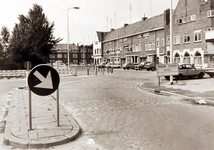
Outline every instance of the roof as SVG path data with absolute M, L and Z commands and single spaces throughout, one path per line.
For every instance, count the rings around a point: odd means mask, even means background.
M 142 20 L 138 22 L 122 27 L 109 32 L 108 33 L 105 37 L 104 41 L 102 42 L 106 42 L 117 39 L 118 38 L 123 38 L 131 36 L 137 34 L 149 32 L 150 30 L 154 30 L 165 27 L 164 26 L 164 14 L 160 14 L 162 15 L 155 16 L 151 18 L 145 19 L 147 20 Z
M 64 50 L 62 49 L 67 49 L 67 44 L 59 43 L 61 44 L 55 44 L 57 45 L 53 48 L 57 50 L 57 49 Z M 74 44 L 69 44 L 69 48 L 72 49 L 77 49 L 77 46 Z
M 102 42 L 104 37 L 109 33 L 107 32 L 103 32 L 97 31 L 97 34 L 99 42 Z

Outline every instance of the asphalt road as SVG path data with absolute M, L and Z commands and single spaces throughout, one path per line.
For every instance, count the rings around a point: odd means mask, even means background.
M 214 135 L 213 131 L 214 125 L 214 107 L 208 106 L 194 105 L 187 102 L 178 97 L 157 95 L 143 91 L 137 86 L 146 82 L 157 82 L 156 72 L 139 71 L 129 70 L 114 70 L 114 74 L 96 76 L 68 77 L 61 78 L 60 91 L 60 102 L 66 109 L 76 120 L 82 128 L 82 135 L 74 141 L 66 144 L 49 148 L 56 150 L 140 150 L 209 150 L 214 149 Z

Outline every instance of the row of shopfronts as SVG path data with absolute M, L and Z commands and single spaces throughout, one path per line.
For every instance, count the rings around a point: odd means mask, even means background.
M 121 65 L 127 62 L 135 63 L 139 63 L 143 61 L 149 61 L 154 62 L 158 60 L 162 63 L 169 63 L 170 59 L 170 51 L 169 46 L 170 42 L 170 9 L 163 12 L 165 13 L 149 18 L 143 17 L 141 21 L 131 24 L 126 24 L 122 27 L 117 29 L 113 29 L 108 32 L 97 32 L 97 40 L 96 38 L 98 44 L 94 44 L 94 51 L 99 49 L 100 53 L 93 53 L 94 61 L 95 63 L 99 63 L 103 61 L 112 62 L 118 64 L 118 61 Z M 207 67 L 212 64 L 214 64 L 214 12 L 212 16 L 212 12 L 214 11 L 214 1 L 209 0 L 205 2 L 201 0 L 179 0 L 177 6 L 173 12 L 173 18 L 172 22 L 173 26 L 173 55 L 173 62 L 178 63 L 190 63 L 200 67 Z

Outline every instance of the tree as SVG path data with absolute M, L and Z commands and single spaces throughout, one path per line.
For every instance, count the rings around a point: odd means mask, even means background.
M 3 26 L 1 32 L 0 45 L 1 43 L 1 51 L 6 52 L 8 49 L 10 35 L 9 31 L 7 27 Z
M 9 49 L 13 60 L 17 68 L 23 68 L 24 66 L 24 62 L 29 61 L 31 61 L 33 66 L 43 63 L 45 63 L 49 62 L 49 56 L 51 53 L 51 49 L 62 39 L 55 39 L 53 35 L 54 25 L 54 23 L 49 23 L 43 11 L 42 7 L 36 4 L 34 4 L 32 9 L 30 9 L 27 16 L 21 15 L 19 15 L 19 23 L 14 25 L 15 26 L 12 32 L 12 36 L 10 40 Z
M 8 59 L 10 56 L 8 52 L 9 43 L 10 33 L 7 27 L 3 26 L 0 33 L 0 69 L 4 69 L 7 68 L 9 59 Z

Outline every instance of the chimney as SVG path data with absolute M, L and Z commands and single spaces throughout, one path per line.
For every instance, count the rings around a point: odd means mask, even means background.
M 125 23 L 124 26 L 125 27 L 129 25 L 128 23 Z
M 142 21 L 144 21 L 148 18 L 144 16 L 143 18 L 142 16 Z
M 164 23 L 165 27 L 167 25 L 169 25 L 170 21 L 170 9 L 168 9 L 164 11 Z

